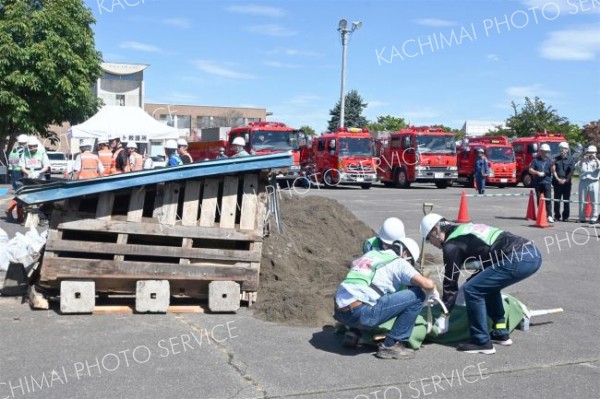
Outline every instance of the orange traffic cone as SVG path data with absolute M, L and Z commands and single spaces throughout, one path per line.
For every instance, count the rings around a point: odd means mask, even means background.
M 534 191 L 530 189 L 529 201 L 527 210 L 526 215 L 526 220 L 536 220 L 536 212 L 534 196 Z
M 591 196 L 589 192 L 586 198 L 585 210 L 584 215 L 585 213 L 585 219 L 587 220 L 591 220 L 592 214 L 592 210 L 593 210 L 591 202 Z
M 543 193 L 542 195 L 541 193 L 538 205 L 538 209 L 536 222 L 534 226 L 536 227 L 545 228 L 550 227 L 550 225 L 547 220 L 547 215 L 545 201 Z
M 455 221 L 457 223 L 468 223 L 470 222 L 470 218 L 468 213 L 467 200 L 465 192 L 463 191 L 461 195 L 458 217 Z

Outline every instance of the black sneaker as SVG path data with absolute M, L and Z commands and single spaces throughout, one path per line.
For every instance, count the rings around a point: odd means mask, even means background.
M 350 331 L 347 331 L 344 335 L 342 344 L 344 347 L 353 349 L 358 347 L 360 336 L 354 332 Z
M 484 344 L 480 345 L 472 343 L 463 343 L 458 345 L 457 350 L 462 352 L 474 354 L 478 354 L 478 353 L 491 355 L 495 353 L 496 351 L 491 341 L 489 341 Z
M 490 333 L 490 338 L 492 343 L 504 346 L 508 346 L 512 345 L 513 342 L 509 335 L 510 334 L 501 335 L 499 333 L 498 335 L 496 331 L 492 331 L 492 333 Z
M 382 359 L 411 359 L 415 357 L 414 350 L 406 347 L 404 343 L 400 342 L 396 342 L 393 346 L 389 347 L 385 346 L 383 343 L 379 345 L 378 350 L 375 356 Z

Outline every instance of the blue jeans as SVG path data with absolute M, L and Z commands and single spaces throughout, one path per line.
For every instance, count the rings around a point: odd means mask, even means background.
M 476 174 L 475 177 L 476 187 L 479 195 L 480 194 L 484 194 L 485 189 L 486 177 L 486 176 Z
M 338 321 L 350 327 L 365 330 L 376 328 L 381 324 L 393 318 L 396 318 L 392 328 L 387 336 L 395 341 L 406 341 L 409 339 L 416 320 L 421 311 L 425 297 L 425 293 L 419 288 L 412 287 L 390 294 L 383 295 L 373 306 L 366 304 L 361 305 L 346 312 L 341 312 L 336 309 L 333 317 Z
M 17 190 L 21 185 L 20 180 L 23 176 L 23 174 L 21 170 L 16 170 L 11 171 L 11 182 L 13 190 Z
M 505 322 L 501 290 L 532 275 L 540 268 L 542 261 L 539 249 L 532 244 L 528 244 L 522 248 L 517 249 L 511 254 L 504 254 L 502 261 L 487 268 L 470 279 L 464 286 L 464 293 L 471 337 L 473 343 L 480 345 L 489 342 L 488 315 L 494 324 Z M 508 330 L 500 329 L 499 334 L 507 334 Z

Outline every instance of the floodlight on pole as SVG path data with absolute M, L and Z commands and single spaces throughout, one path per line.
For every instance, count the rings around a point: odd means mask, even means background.
M 342 46 L 342 71 L 341 78 L 340 111 L 340 127 L 344 127 L 345 119 L 345 81 L 346 59 L 346 49 L 348 41 L 349 36 L 356 30 L 362 28 L 362 22 L 357 21 L 352 23 L 351 28 L 348 28 L 348 22 L 344 19 L 339 20 L 338 30 L 341 34 Z

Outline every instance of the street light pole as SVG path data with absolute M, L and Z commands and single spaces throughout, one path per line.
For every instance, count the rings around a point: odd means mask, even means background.
M 351 34 L 362 26 L 362 22 L 353 22 L 351 28 L 347 28 L 347 21 L 343 19 L 339 21 L 338 31 L 341 33 L 342 49 L 342 64 L 341 83 L 340 106 L 340 127 L 344 127 L 345 123 L 345 84 L 346 62 L 346 55 L 348 39 Z

